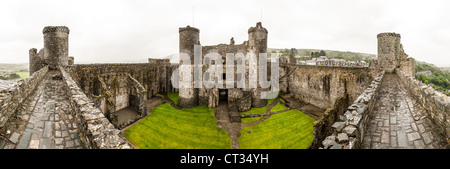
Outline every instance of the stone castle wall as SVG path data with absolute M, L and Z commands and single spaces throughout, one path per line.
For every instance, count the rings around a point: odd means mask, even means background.
M 129 74 L 135 79 L 143 86 L 147 89 L 148 97 L 152 96 L 159 92 L 172 92 L 176 91 L 171 84 L 170 78 L 173 72 L 177 67 L 177 65 L 155 64 L 144 63 L 140 64 L 78 64 L 74 65 L 71 71 L 71 77 L 76 81 L 79 86 L 87 95 L 92 94 L 100 92 L 94 90 L 101 90 L 95 86 L 94 80 L 99 75 L 105 74 L 104 80 L 107 81 L 111 78 L 113 78 L 115 74 Z
M 421 106 L 426 110 L 427 114 L 434 123 L 443 131 L 447 138 L 450 138 L 450 97 L 430 87 L 415 79 L 414 80 L 414 75 L 410 76 L 406 73 L 398 69 L 397 68 L 396 72 L 408 91 Z
M 41 69 L 35 72 L 28 78 L 24 80 L 18 80 L 10 89 L 9 87 L 8 93 L 0 93 L 0 128 L 2 128 L 8 120 L 12 114 L 16 112 L 21 105 L 24 100 L 33 92 L 35 88 L 42 80 L 44 76 L 48 71 L 48 66 L 46 66 Z
M 43 49 L 40 50 L 38 54 L 37 49 L 33 48 L 29 50 L 29 74 L 31 75 L 35 72 L 41 69 L 46 65 L 45 62 L 44 57 L 44 53 Z
M 312 104 L 323 109 L 333 107 L 337 98 L 343 97 L 347 92 L 349 96 L 349 101 L 355 100 L 367 87 L 374 78 L 380 73 L 379 69 L 364 67 L 340 67 L 320 66 L 298 65 L 289 65 L 283 73 L 291 72 L 292 73 L 288 78 L 288 82 L 280 85 L 280 86 L 287 85 L 286 89 L 282 89 L 292 94 L 292 96 L 304 102 Z M 283 77 L 282 73 L 279 77 Z
M 315 138 L 311 148 L 340 149 L 360 149 L 362 141 L 368 128 L 370 117 L 375 107 L 383 78 L 384 72 L 383 73 L 373 80 L 369 86 L 348 108 L 343 109 L 341 108 L 347 106 L 343 103 L 338 104 L 332 109 L 328 109 L 324 116 L 314 124 L 314 132 Z M 340 114 L 342 110 L 346 112 L 342 115 Z M 328 136 L 324 138 L 324 134 L 329 134 Z M 334 122 L 330 127 L 330 122 Z
M 120 132 L 120 130 L 116 129 L 96 106 L 77 85 L 70 75 L 65 71 L 63 67 L 58 68 L 61 70 L 63 80 L 67 86 L 66 89 L 69 96 L 70 101 L 70 105 L 73 109 L 75 111 L 73 115 L 77 120 L 78 125 L 81 132 L 81 137 L 84 144 L 86 148 L 92 149 L 128 149 L 133 148 L 129 142 L 126 139 Z
M 71 76 L 90 99 L 95 103 L 96 107 L 100 109 L 113 125 L 119 128 L 125 127 L 127 125 L 131 122 L 145 116 L 147 112 L 146 107 L 147 103 L 147 99 L 155 95 L 160 92 L 172 92 L 176 91 L 171 84 L 170 78 L 172 73 L 177 67 L 177 65 L 171 65 L 167 62 L 161 63 L 162 62 L 152 63 L 156 60 L 149 60 L 150 63 L 142 64 L 100 64 L 78 65 L 71 66 Z M 115 112 L 127 107 L 133 108 L 139 113 L 135 118 L 122 124 L 118 124 L 118 120 Z
M 415 76 L 415 59 L 411 58 L 407 58 L 407 59 L 401 61 L 400 64 L 401 64 L 400 71 L 404 73 L 404 74 L 408 76 L 413 77 Z
M 139 113 L 135 117 L 126 121 L 121 124 L 116 124 L 117 128 L 121 129 L 138 120 L 139 119 L 143 118 L 147 113 L 147 92 L 145 88 L 135 79 L 128 74 L 127 76 L 127 80 L 130 86 L 129 88 L 131 89 L 130 94 L 129 106 Z

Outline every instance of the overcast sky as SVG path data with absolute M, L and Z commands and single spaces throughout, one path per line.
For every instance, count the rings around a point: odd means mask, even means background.
M 274 1 L 248 0 L 175 0 L 144 1 L 132 0 L 123 1 L 115 0 L 90 0 L 86 1 L 42 0 L 25 1 L 19 0 L 10 1 L 0 0 L 0 63 L 28 63 L 28 49 L 33 48 L 41 49 L 43 45 L 42 29 L 46 26 L 57 26 L 64 25 L 70 28 L 69 43 L 69 55 L 75 57 L 75 63 L 91 63 L 146 62 L 148 58 L 163 58 L 178 52 L 179 41 L 178 28 L 191 24 L 200 29 L 200 40 L 202 45 L 211 45 L 228 42 L 232 36 L 238 45 L 248 39 L 247 29 L 262 20 L 262 25 L 268 29 L 268 48 L 297 48 L 338 50 L 377 54 L 377 34 L 383 32 L 396 32 L 401 34 L 405 52 L 417 60 L 432 63 L 438 66 L 450 66 L 450 9 L 450 1 L 444 0 L 403 1 L 383 0 L 281 0 Z

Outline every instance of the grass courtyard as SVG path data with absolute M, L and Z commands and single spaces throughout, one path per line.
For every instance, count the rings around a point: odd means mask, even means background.
M 216 126 L 216 120 L 214 114 L 214 109 L 210 109 L 205 106 L 198 106 L 194 108 L 178 110 L 172 107 L 169 102 L 154 108 L 153 113 L 135 125 L 126 130 L 124 134 L 127 139 L 140 149 L 227 149 L 231 148 L 231 141 L 226 131 Z M 303 149 L 308 147 L 311 143 L 313 139 L 312 135 L 314 119 L 296 109 L 273 115 L 269 118 L 256 125 L 241 129 L 241 135 L 239 138 L 240 149 Z M 263 114 L 267 111 L 267 106 L 259 108 L 253 108 L 249 111 L 240 114 Z M 271 112 L 281 111 L 287 109 L 278 102 L 275 107 L 272 108 Z M 252 118 L 243 118 L 241 123 L 247 123 L 259 120 L 262 117 L 256 117 Z M 178 93 L 169 93 L 167 96 L 175 102 L 178 101 Z M 268 100 L 269 105 L 274 100 Z
M 248 127 L 241 129 L 241 135 L 239 138 L 240 149 L 305 149 L 312 143 L 313 139 L 313 124 L 316 120 L 296 109 L 289 111 L 273 115 L 269 118 L 254 126 Z
M 311 144 L 314 138 L 313 135 L 313 124 L 316 120 L 296 109 L 294 109 L 281 113 L 272 115 L 271 117 L 254 126 L 252 126 L 241 129 L 241 135 L 239 138 L 240 149 L 305 149 Z M 253 108 L 249 111 L 240 113 L 243 114 L 264 114 L 266 111 L 268 106 L 258 108 Z M 271 110 L 271 112 L 281 111 L 287 109 L 278 102 Z M 241 118 L 242 123 L 247 123 L 259 120 L 262 117 L 255 117 L 251 118 Z M 272 100 L 268 100 L 268 105 L 274 101 Z M 280 99 L 283 103 L 286 101 Z
M 216 126 L 216 119 L 214 115 L 214 109 L 210 109 L 206 106 L 198 106 L 194 108 L 178 110 L 172 107 L 168 102 L 159 106 L 153 110 L 152 114 L 147 117 L 125 131 L 124 136 L 137 147 L 141 149 L 231 149 L 231 140 L 226 131 Z M 178 94 L 171 93 L 167 96 L 176 102 L 178 99 Z

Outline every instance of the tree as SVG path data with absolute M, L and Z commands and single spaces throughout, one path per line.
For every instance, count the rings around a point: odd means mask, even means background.
M 319 56 L 326 56 L 326 55 L 325 51 L 321 50 L 319 54 Z
M 12 73 L 8 76 L 10 76 L 10 79 L 17 79 L 21 77 L 19 75 L 15 73 Z

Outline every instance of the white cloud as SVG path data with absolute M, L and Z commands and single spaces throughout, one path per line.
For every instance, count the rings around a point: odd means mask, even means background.
M 194 26 L 200 29 L 200 40 L 203 45 L 209 45 L 228 42 L 232 36 L 238 44 L 248 39 L 247 29 L 261 20 L 261 9 L 263 25 L 269 32 L 268 46 L 279 48 L 313 48 L 361 52 L 377 54 L 376 34 L 383 32 L 396 32 L 401 34 L 405 50 L 411 57 L 441 66 L 450 66 L 450 57 L 445 57 L 450 42 L 449 21 L 450 11 L 445 9 L 450 3 L 443 0 L 428 1 L 348 0 L 264 1 L 252 0 L 248 1 L 232 0 L 227 1 L 211 0 L 170 0 L 150 1 L 140 0 L 122 1 L 118 0 L 76 1 L 48 0 L 44 1 L 0 1 L 0 37 L 1 63 L 10 63 L 27 62 L 29 48 L 43 48 L 42 28 L 49 25 L 67 25 L 71 31 L 69 40 L 70 48 L 69 55 L 75 56 L 75 62 L 145 62 L 148 57 L 161 58 L 178 52 L 178 28 L 193 24 L 192 11 L 194 6 L 195 11 Z

